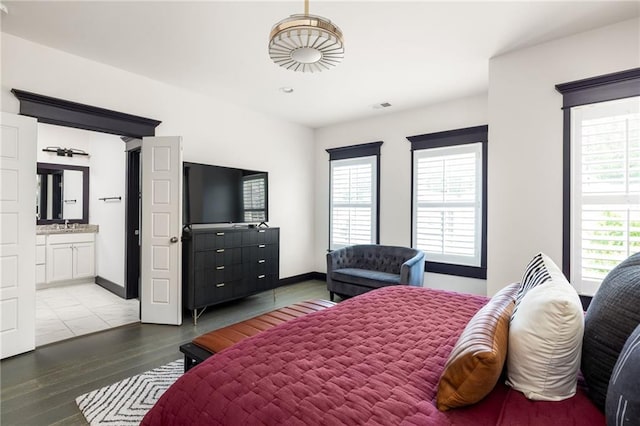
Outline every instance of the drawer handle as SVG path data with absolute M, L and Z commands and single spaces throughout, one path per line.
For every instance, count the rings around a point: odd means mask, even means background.
M 258 263 L 260 264 L 265 263 L 265 259 L 262 259 L 258 260 Z
M 257 232 L 261 233 L 265 233 L 267 231 L 263 230 L 260 230 Z
M 222 253 L 226 250 L 224 249 L 217 249 L 216 252 L 218 253 Z
M 225 268 L 225 266 L 220 266 L 216 267 L 216 270 L 224 270 Z
M 260 275 L 256 278 L 261 279 L 265 278 L 265 275 L 263 274 L 261 275 Z
M 258 248 L 264 248 L 267 246 L 264 244 L 260 244 L 259 243 Z
M 218 288 L 226 286 L 225 285 L 225 283 L 218 283 L 220 284 L 216 284 L 217 289 Z
M 217 232 L 216 235 L 219 236 L 223 236 L 226 234 L 223 232 Z

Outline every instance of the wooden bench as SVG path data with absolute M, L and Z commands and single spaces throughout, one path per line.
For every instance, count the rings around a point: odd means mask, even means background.
M 184 366 L 185 372 L 214 354 L 240 341 L 295 318 L 314 312 L 322 310 L 335 305 L 334 302 L 323 300 L 309 300 L 278 309 L 232 325 L 206 333 L 197 337 L 190 342 L 180 346 L 180 350 L 184 355 Z

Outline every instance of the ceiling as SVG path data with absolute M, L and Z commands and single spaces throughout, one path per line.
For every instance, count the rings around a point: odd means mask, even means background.
M 42 44 L 180 87 L 245 106 L 289 121 L 316 128 L 340 122 L 423 106 L 443 101 L 487 92 L 488 83 L 488 62 L 491 57 L 513 50 L 632 18 L 640 14 L 640 2 L 591 1 L 545 2 L 488 2 L 310 1 L 310 12 L 330 19 L 341 28 L 345 39 L 345 59 L 337 68 L 319 73 L 305 74 L 282 69 L 271 62 L 267 53 L 268 35 L 274 23 L 292 14 L 302 13 L 304 1 L 239 1 L 159 2 L 98 1 L 64 2 L 3 1 L 10 13 L 2 16 L 2 31 Z M 393 107 L 377 110 L 373 105 L 390 102 Z M 283 86 L 295 88 L 290 95 L 279 91 Z

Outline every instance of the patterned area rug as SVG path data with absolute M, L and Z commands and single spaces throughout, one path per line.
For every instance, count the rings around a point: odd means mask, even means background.
M 138 425 L 146 414 L 161 396 L 183 373 L 183 360 L 181 359 L 147 372 L 127 378 L 121 381 L 77 397 L 76 402 L 80 410 L 91 425 Z

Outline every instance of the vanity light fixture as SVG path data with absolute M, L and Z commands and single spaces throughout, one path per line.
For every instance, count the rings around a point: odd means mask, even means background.
M 309 14 L 309 0 L 305 0 L 305 14 L 296 14 L 282 20 L 275 24 L 270 32 L 269 51 L 270 58 L 278 65 L 289 70 L 304 72 L 319 72 L 333 67 L 339 64 L 344 58 L 344 42 L 341 30 L 329 20 L 322 17 Z
M 74 155 L 89 156 L 89 154 L 83 150 L 78 149 L 74 148 L 65 148 L 49 146 L 41 150 L 43 151 L 55 153 L 59 156 L 73 157 Z

